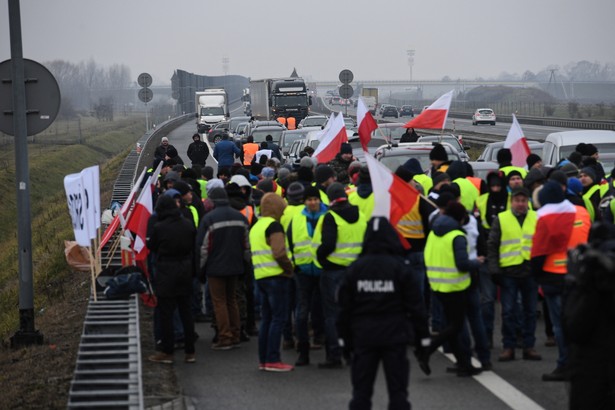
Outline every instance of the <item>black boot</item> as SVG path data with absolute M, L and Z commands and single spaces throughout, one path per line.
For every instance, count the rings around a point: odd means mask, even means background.
M 296 362 L 295 361 L 295 366 L 305 366 L 310 364 L 309 355 L 310 346 L 309 342 L 299 342 L 298 345 L 299 356 Z

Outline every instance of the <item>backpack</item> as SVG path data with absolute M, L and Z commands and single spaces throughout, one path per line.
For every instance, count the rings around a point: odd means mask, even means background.
M 135 293 L 144 293 L 148 291 L 148 284 L 140 268 L 133 266 L 127 266 L 118 270 L 113 277 L 107 280 L 104 293 L 107 298 L 112 300 L 117 299 L 124 299 Z

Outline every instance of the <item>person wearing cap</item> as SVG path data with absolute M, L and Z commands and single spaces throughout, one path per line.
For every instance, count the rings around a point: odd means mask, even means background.
M 568 271 L 568 259 L 567 252 L 581 244 L 587 243 L 591 222 L 588 211 L 583 207 L 574 205 L 567 200 L 560 184 L 554 181 L 547 181 L 538 194 L 541 207 L 537 212 L 538 220 L 532 245 L 530 262 L 532 272 L 542 289 L 548 308 L 558 349 L 558 356 L 556 368 L 550 373 L 543 374 L 542 381 L 564 381 L 568 379 L 570 370 L 568 366 L 568 346 L 562 328 L 562 298 L 564 294 L 565 278 Z
M 196 227 L 198 227 L 200 219 L 204 215 L 205 211 L 202 201 L 197 196 L 193 194 L 191 187 L 187 182 L 181 180 L 174 183 L 173 188 L 179 192 L 181 196 L 181 205 L 180 210 L 185 217 L 193 221 Z
M 451 177 L 452 183 L 458 185 L 460 192 L 460 201 L 464 206 L 468 212 L 472 212 L 474 209 L 476 201 L 480 195 L 480 187 L 476 187 L 471 181 L 466 178 L 467 175 L 465 165 L 460 161 L 452 161 L 447 170 L 447 174 Z
M 164 159 L 167 161 L 174 161 L 175 165 L 180 165 L 182 170 L 185 169 L 183 160 L 179 155 L 177 149 L 173 146 L 168 145 L 167 150 L 166 150 Z M 180 169 L 180 167 L 177 168 Z
M 581 143 L 577 145 L 576 150 L 580 152 L 583 157 L 581 163 L 583 167 L 591 167 L 594 171 L 596 175 L 595 182 L 600 183 L 605 177 L 605 173 L 604 169 L 602 165 L 599 161 L 599 153 L 597 148 L 594 144 L 588 143 L 589 144 Z
M 348 173 L 348 169 L 351 163 L 357 159 L 353 156 L 352 147 L 349 143 L 342 143 L 340 148 L 340 152 L 328 164 L 333 170 L 336 176 L 336 180 L 342 184 L 346 185 L 350 183 L 350 181 Z
M 370 220 L 366 231 L 361 254 L 357 260 L 349 266 L 340 287 L 339 293 L 340 315 L 337 323 L 338 333 L 344 341 L 344 349 L 353 352 L 353 358 L 351 370 L 352 396 L 349 408 L 354 409 L 370 408 L 375 379 L 380 362 L 382 362 L 389 396 L 389 409 L 410 409 L 408 398 L 408 386 L 410 377 L 410 367 L 407 355 L 407 345 L 414 339 L 417 346 L 427 346 L 430 342 L 427 314 L 419 287 L 411 275 L 403 257 L 404 252 L 394 228 L 385 217 L 375 217 Z
M 282 362 L 280 351 L 283 329 L 287 319 L 290 306 L 290 297 L 294 267 L 286 244 L 285 233 L 280 220 L 286 206 L 285 202 L 279 195 L 269 192 L 262 197 L 260 204 L 261 216 L 257 222 L 250 231 L 250 243 L 252 247 L 252 261 L 256 283 L 262 299 L 261 312 L 262 317 L 258 337 L 259 368 L 266 371 L 283 372 L 294 370 L 293 366 Z
M 226 132 L 222 136 L 222 140 L 217 143 L 214 147 L 213 156 L 216 160 L 218 164 L 218 169 L 223 168 L 229 168 L 233 165 L 235 161 L 235 157 L 241 157 L 241 152 L 235 143 L 229 140 L 229 136 Z
M 321 269 L 314 264 L 314 255 L 312 251 L 312 240 L 316 226 L 321 218 L 326 212 L 327 208 L 320 200 L 319 190 L 315 187 L 310 186 L 304 189 L 303 200 L 304 205 L 300 211 L 293 216 L 286 232 L 290 251 L 295 268 L 295 278 L 297 299 L 296 331 L 297 341 L 297 348 L 299 355 L 295 365 L 302 366 L 310 364 L 309 353 L 310 347 L 308 325 L 308 318 L 311 313 L 311 321 L 314 333 L 314 340 L 316 345 L 323 334 L 322 314 L 322 307 L 320 303 L 313 303 L 314 299 L 320 301 L 320 281 Z
M 442 144 L 436 142 L 430 152 L 429 157 L 432 166 L 431 168 L 430 175 L 433 177 L 436 172 L 446 172 L 450 163 L 446 150 Z
M 538 169 L 542 167 L 543 165 L 541 157 L 539 155 L 532 153 L 530 153 L 526 159 L 526 160 L 528 171 L 530 171 L 533 169 Z
M 345 270 L 358 256 L 361 251 L 367 221 L 357 206 L 350 204 L 342 183 L 334 182 L 327 189 L 327 194 L 329 201 L 329 211 L 318 221 L 313 238 L 313 246 L 316 255 L 315 262 L 316 266 L 322 269 L 320 285 L 325 319 L 326 347 L 326 361 L 319 364 L 319 368 L 342 368 L 342 353 L 336 329 L 336 323 L 339 311 L 339 307 L 336 302 L 336 294 Z
M 209 155 L 209 149 L 208 144 L 200 140 L 200 134 L 196 133 L 192 136 L 193 142 L 188 146 L 187 153 L 188 158 L 192 161 L 192 165 L 199 165 L 204 168 L 207 159 Z
M 371 219 L 375 203 L 370 175 L 368 167 L 366 165 L 361 167 L 359 173 L 357 189 L 348 195 L 348 201 L 352 204 L 358 206 L 360 211 L 362 212 L 367 220 Z
M 444 186 L 451 184 L 451 179 L 449 175 L 445 172 L 437 172 L 431 176 L 433 185 L 429 192 L 428 199 L 435 201 L 439 196 L 440 192 Z
M 196 242 L 199 259 L 199 278 L 202 283 L 207 279 L 212 300 L 218 333 L 218 340 L 210 347 L 215 350 L 227 350 L 231 349 L 239 344 L 241 326 L 239 310 L 237 302 L 237 291 L 238 283 L 242 278 L 250 261 L 249 227 L 247 221 L 243 215 L 229 205 L 229 199 L 225 189 L 215 188 L 208 195 L 215 205 L 214 209 L 205 215 L 199 226 Z
M 160 314 L 160 324 L 162 347 L 162 351 L 148 357 L 149 361 L 168 364 L 173 364 L 174 340 L 173 316 L 177 309 L 183 326 L 184 338 L 185 363 L 192 363 L 196 361 L 194 344 L 195 338 L 193 313 L 191 311 L 191 300 L 194 271 L 194 248 L 196 229 L 192 221 L 181 216 L 175 199 L 169 195 L 163 195 L 157 200 L 155 209 L 156 214 L 151 217 L 153 223 L 148 223 L 148 228 L 146 244 L 154 259 L 153 263 L 155 274 L 153 282 L 154 289 L 157 299 L 157 308 Z
M 169 144 L 169 141 L 167 137 L 162 137 L 160 145 L 156 148 L 154 154 L 154 158 L 157 159 L 164 160 L 168 149 L 171 148 L 175 148 L 173 145 Z
M 521 179 L 525 178 L 527 172 L 524 168 L 512 165 L 512 151 L 508 148 L 501 148 L 498 152 L 496 157 L 499 165 L 499 170 L 503 172 L 506 177 L 511 171 L 515 170 L 519 172 L 521 176 Z
M 541 356 L 535 351 L 536 311 L 538 287 L 532 275 L 529 262 L 533 236 L 536 228 L 537 216 L 536 212 L 529 209 L 529 191 L 522 187 L 517 187 L 512 190 L 510 209 L 500 213 L 492 222 L 487 245 L 489 274 L 494 275 L 499 275 L 499 282 L 501 289 L 502 326 L 503 350 L 498 359 L 501 363 L 515 360 L 516 335 L 515 331 L 516 325 L 515 306 L 517 302 L 517 295 L 521 294 L 523 320 L 522 325 L 523 349 L 523 360 L 541 360 Z
M 420 351 L 415 352 L 421 368 L 426 374 L 430 374 L 429 357 L 443 343 L 448 342 L 457 362 L 457 377 L 469 377 L 480 373 L 483 369 L 473 367 L 471 363 L 471 354 L 460 342 L 460 335 L 466 319 L 467 293 L 471 283 L 470 271 L 478 268 L 484 257 L 480 256 L 475 259 L 469 259 L 468 252 L 468 244 L 466 235 L 460 227 L 468 221 L 468 214 L 463 205 L 455 201 L 448 204 L 444 213 L 435 219 L 425 247 L 425 262 L 429 283 L 434 295 L 442 305 L 447 322 L 446 326 L 435 336 L 431 339 L 431 343 L 424 352 Z
M 315 186 L 320 190 L 321 200 L 325 205 L 329 206 L 329 200 L 327 195 L 327 191 L 328 187 L 336 181 L 336 176 L 334 171 L 328 164 L 322 164 L 318 165 L 314 171 L 314 176 Z
M 597 178 L 594 169 L 590 167 L 585 167 L 580 170 L 579 178 L 583 186 L 583 192 L 582 197 L 586 208 L 589 213 L 592 222 L 599 221 L 601 220 L 601 216 L 600 203 L 601 199 L 600 190 L 600 186 L 596 180 Z

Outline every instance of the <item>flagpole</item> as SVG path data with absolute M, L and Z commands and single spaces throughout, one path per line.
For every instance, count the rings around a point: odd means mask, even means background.
M 95 265 L 94 256 L 92 250 L 92 246 L 88 246 L 88 250 L 90 258 L 90 262 L 91 282 L 91 288 L 93 296 L 94 302 L 97 302 L 97 297 L 95 281 L 96 281 L 95 276 Z

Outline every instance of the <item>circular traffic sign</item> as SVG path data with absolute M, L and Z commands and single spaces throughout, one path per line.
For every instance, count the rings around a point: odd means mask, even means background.
M 347 69 L 343 69 L 339 74 L 339 80 L 344 84 L 348 84 L 352 82 L 354 77 L 353 72 Z
M 54 121 L 59 111 L 61 99 L 58 83 L 49 70 L 37 62 L 23 58 L 25 84 L 27 136 L 38 134 L 48 128 Z M 14 135 L 13 118 L 13 104 L 12 73 L 11 60 L 5 60 L 0 65 L 0 131 L 10 135 Z
M 153 97 L 153 93 L 151 89 L 147 88 L 141 88 L 138 93 L 138 97 L 142 102 L 146 103 L 151 101 Z
M 148 73 L 141 73 L 138 77 L 138 84 L 142 87 L 146 88 L 150 86 L 152 83 L 152 78 L 150 74 Z
M 351 98 L 354 92 L 353 88 L 350 84 L 345 84 L 339 87 L 339 96 L 345 99 Z

